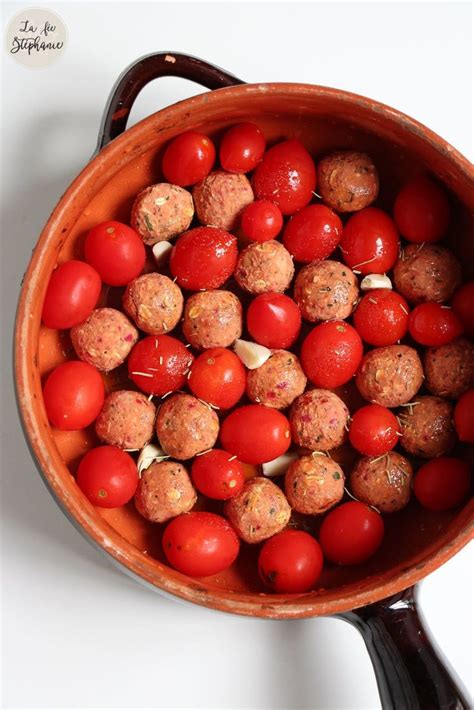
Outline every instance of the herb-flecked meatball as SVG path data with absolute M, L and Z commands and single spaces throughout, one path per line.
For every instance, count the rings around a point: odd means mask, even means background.
M 461 281 L 461 268 L 458 261 L 451 251 L 442 246 L 429 244 L 410 244 L 404 247 L 393 271 L 395 285 L 400 294 L 412 303 L 419 303 L 431 301 L 441 302 L 450 298 Z
M 352 212 L 360 210 L 374 202 L 378 195 L 379 185 L 378 173 L 372 160 L 367 154 L 350 150 L 335 152 L 321 159 L 317 166 L 318 182 L 318 190 L 324 202 L 335 210 L 341 212 Z
M 96 434 L 105 443 L 125 449 L 142 449 L 153 437 L 156 414 L 156 409 L 153 403 L 142 393 L 130 390 L 119 390 L 108 395 L 95 424 Z
M 212 448 L 216 442 L 219 430 L 219 421 L 215 412 L 210 407 L 191 395 L 179 393 L 165 399 L 158 412 L 156 423 L 156 433 L 161 446 L 165 453 L 179 460 L 186 460 Z
M 142 275 L 130 282 L 127 287 L 123 299 L 123 306 L 125 311 L 135 322 L 140 329 L 149 334 L 158 335 L 171 331 L 177 324 L 181 317 L 184 299 L 180 288 L 170 279 L 166 276 L 155 272 Z
M 230 231 L 238 226 L 240 214 L 244 207 L 254 201 L 253 191 L 248 179 L 245 175 L 232 173 L 221 170 L 217 170 L 212 172 L 201 182 L 196 185 L 193 190 L 193 197 L 198 218 L 202 225 L 221 228 Z
M 289 522 L 291 514 L 291 508 L 283 492 L 271 481 L 262 477 L 257 477 L 247 481 L 240 493 L 225 503 L 224 510 L 225 514 L 236 530 L 240 538 L 248 543 L 258 543 L 282 531 Z
M 154 463 L 145 470 L 141 476 L 135 496 L 135 504 L 139 513 L 148 520 L 155 523 L 163 523 L 179 515 L 190 511 L 196 502 L 197 496 L 188 473 L 184 466 L 178 462 L 168 461 Z
M 303 318 L 312 322 L 347 318 L 356 306 L 359 292 L 357 280 L 351 269 L 340 262 L 329 260 L 313 262 L 302 268 L 296 279 L 294 293 L 294 298 L 301 311 Z
M 389 513 L 401 510 L 409 502 L 413 472 L 410 462 L 403 456 L 393 450 L 383 456 L 362 458 L 357 463 L 350 476 L 350 483 L 352 492 L 357 499 L 367 504 L 372 505 L 382 512 Z
M 456 440 L 454 430 L 452 405 L 447 401 L 437 397 L 429 396 L 418 397 L 413 403 L 409 403 L 398 415 L 402 436 L 400 440 L 401 445 L 409 454 L 425 458 L 433 458 L 441 456 L 452 449 Z
M 345 404 L 336 394 L 328 390 L 320 389 L 313 389 L 298 397 L 293 404 L 290 413 L 290 421 L 293 438 L 296 444 L 302 447 L 317 451 L 327 451 L 340 445 L 344 442 L 349 412 Z
M 250 400 L 277 409 L 283 409 L 291 405 L 295 398 L 304 392 L 307 380 L 296 355 L 288 351 L 282 350 L 276 350 L 266 362 L 258 368 L 247 372 L 247 394 Z
M 240 252 L 235 273 L 235 278 L 238 284 L 243 290 L 255 294 L 270 292 L 284 292 L 289 286 L 294 274 L 294 267 L 291 255 L 281 243 L 274 240 L 269 240 L 265 242 L 252 244 Z
M 324 513 L 338 503 L 344 495 L 344 475 L 340 465 L 327 456 L 321 455 L 310 455 L 299 458 L 290 465 L 285 476 L 285 492 L 291 507 L 299 513 L 313 515 Z
M 460 338 L 447 344 L 437 347 L 430 348 L 425 352 L 424 363 L 427 389 L 434 395 L 448 399 L 456 399 L 474 385 L 474 343 L 466 338 Z
M 138 338 L 138 331 L 121 311 L 111 308 L 99 308 L 94 310 L 84 322 L 72 328 L 70 334 L 72 343 L 78 358 L 94 366 L 98 369 L 107 372 L 116 368 L 124 362 Z
M 187 301 L 184 309 L 183 332 L 188 342 L 194 347 L 200 349 L 207 349 L 217 347 L 228 347 L 242 335 L 242 307 L 239 299 L 231 292 L 217 289 L 193 294 Z
M 170 240 L 187 230 L 191 223 L 194 213 L 193 199 L 190 193 L 181 187 L 166 183 L 159 183 L 146 188 L 137 195 L 132 210 L 131 223 L 134 228 L 141 236 L 145 244 L 152 245 L 160 241 Z
M 423 380 L 423 370 L 420 358 L 416 350 L 408 346 L 402 345 L 394 345 L 374 349 L 367 352 L 363 359 L 356 376 L 356 384 L 362 396 L 369 401 L 387 407 L 397 407 L 410 401 L 421 387 Z

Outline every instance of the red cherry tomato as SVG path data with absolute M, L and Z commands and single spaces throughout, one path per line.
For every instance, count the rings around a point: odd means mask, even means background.
M 443 511 L 457 507 L 465 498 L 468 494 L 471 486 L 471 473 L 469 465 L 466 461 L 450 457 L 440 457 L 429 461 L 420 467 L 414 478 L 413 485 L 414 494 L 422 506 L 433 511 Z
M 281 211 L 278 206 L 266 200 L 258 200 L 251 203 L 244 208 L 241 215 L 241 227 L 244 234 L 248 239 L 257 242 L 263 242 L 274 239 L 278 235 L 282 228 L 283 224 L 283 217 Z
M 222 347 L 215 347 L 207 350 L 199 356 L 192 365 L 188 381 L 188 385 L 195 396 L 221 409 L 227 409 L 233 406 L 238 402 L 245 392 L 246 380 L 245 369 L 240 359 L 231 351 Z
M 291 218 L 286 227 L 283 236 L 283 242 L 288 251 L 293 255 L 296 261 L 307 263 L 316 260 L 326 259 L 338 245 L 342 235 L 343 226 L 340 217 L 327 206 L 320 204 L 314 204 L 304 208 Z
M 329 321 L 315 327 L 304 340 L 301 351 L 301 363 L 304 371 L 310 381 L 317 387 L 332 389 L 348 382 L 353 376 L 357 370 L 362 358 L 363 352 L 362 342 L 358 333 L 352 326 L 344 321 Z
M 258 343 L 272 349 L 288 349 L 295 341 L 299 334 L 301 326 L 301 314 L 297 305 L 289 296 L 278 293 L 263 293 L 253 299 L 249 306 L 247 313 L 247 327 L 252 338 Z
M 398 194 L 394 206 L 394 218 L 400 232 L 408 241 L 418 243 L 439 241 L 445 234 L 449 225 L 450 213 L 449 203 L 445 192 L 440 186 L 427 177 L 419 176 L 404 186 Z
M 389 289 L 375 289 L 368 292 L 361 300 L 354 313 L 353 320 L 356 330 L 365 342 L 378 347 L 392 345 L 404 337 L 408 330 L 409 310 L 408 305 L 404 298 L 397 293 Z
M 367 505 L 360 502 L 350 501 L 335 508 L 327 515 L 322 524 L 320 532 L 320 543 L 325 557 L 335 563 L 341 565 L 355 565 L 366 561 L 374 554 L 381 545 L 384 534 L 384 525 L 382 516 Z
M 461 321 L 465 331 L 470 337 L 474 337 L 474 282 L 467 282 L 460 287 L 455 293 L 452 299 L 451 303 L 453 310 Z
M 82 323 L 90 314 L 95 307 L 99 298 L 101 289 L 101 279 L 96 270 L 83 261 L 72 260 L 59 265 L 52 274 L 47 289 L 43 306 L 42 321 L 47 327 L 57 329 L 66 329 Z
M 455 312 L 448 307 L 434 302 L 427 302 L 416 306 L 410 314 L 409 323 L 409 331 L 411 336 L 417 343 L 427 346 L 440 346 L 448 343 L 460 336 L 463 331 L 462 325 Z
M 138 475 L 136 463 L 129 454 L 114 446 L 99 446 L 89 451 L 80 462 L 76 480 L 79 487 L 93 505 L 105 508 L 116 508 L 124 505 L 130 501 L 134 495 L 138 484 Z
M 247 173 L 255 168 L 263 156 L 265 149 L 265 138 L 258 126 L 252 123 L 241 123 L 232 127 L 224 134 L 220 148 L 220 161 L 223 169 L 233 173 Z
M 257 199 L 268 200 L 278 205 L 284 215 L 291 215 L 308 204 L 312 198 L 316 185 L 316 172 L 314 163 L 310 155 L 298 140 L 287 140 L 272 147 L 265 153 L 253 176 L 252 185 Z
M 474 389 L 470 389 L 462 395 L 455 406 L 454 415 L 454 422 L 457 435 L 460 440 L 467 443 L 474 443 Z
M 176 277 L 179 286 L 191 290 L 211 289 L 220 287 L 232 274 L 236 265 L 238 253 L 236 237 L 225 230 L 213 227 L 198 227 L 187 232 L 178 239 L 171 253 L 170 262 L 170 268 L 172 275 Z
M 66 431 L 83 429 L 91 424 L 97 417 L 102 409 L 105 393 L 103 381 L 99 372 L 90 364 L 80 361 L 68 361 L 55 368 L 48 377 L 44 386 L 43 393 L 46 411 L 49 420 L 56 428 Z
M 225 500 L 232 498 L 241 491 L 245 482 L 245 475 L 243 466 L 236 458 L 229 453 L 220 449 L 214 449 L 195 458 L 193 462 L 191 472 L 193 483 L 200 493 L 212 499 Z
M 256 465 L 270 461 L 278 457 L 287 451 L 291 443 L 291 435 L 289 422 L 285 416 L 277 410 L 260 405 L 247 405 L 234 410 L 222 423 L 220 433 L 221 442 L 225 450 L 235 455 L 241 462 Z
M 206 136 L 196 131 L 189 130 L 175 137 L 169 144 L 164 153 L 162 163 L 162 169 L 164 176 L 169 183 L 183 187 L 192 185 L 204 179 L 210 172 L 214 163 L 216 154 L 212 141 Z
M 144 392 L 159 396 L 182 388 L 186 381 L 187 374 L 193 362 L 194 358 L 185 345 L 173 337 L 165 335 L 149 336 L 138 342 L 133 348 L 127 360 L 128 373 L 133 382 Z
M 181 573 L 194 577 L 210 576 L 219 573 L 228 567 L 234 562 L 238 555 L 240 545 L 237 535 L 228 521 L 221 516 L 207 512 L 191 512 L 177 517 L 168 524 L 164 533 L 162 543 L 164 552 L 169 563 Z
M 353 416 L 349 430 L 349 438 L 350 442 L 355 449 L 366 456 L 378 456 L 386 453 L 395 447 L 398 440 L 398 422 L 396 417 L 388 408 L 375 404 L 371 404 L 358 409 Z
M 392 268 L 398 258 L 399 246 L 399 237 L 395 224 L 388 214 L 377 208 L 367 207 L 350 217 L 343 230 L 340 246 L 344 262 L 352 268 L 365 275 L 371 273 L 383 273 Z
M 116 221 L 108 221 L 97 225 L 88 232 L 85 242 L 85 259 L 91 266 L 95 268 L 104 282 L 111 286 L 124 286 L 141 274 L 145 263 L 146 255 L 144 243 L 137 233 L 129 226 Z
M 306 532 L 298 530 L 285 530 L 266 541 L 261 550 L 258 563 L 260 576 L 263 582 L 275 592 L 280 593 L 301 593 L 306 592 L 313 588 L 322 571 L 323 563 L 323 558 L 320 546 L 314 538 Z

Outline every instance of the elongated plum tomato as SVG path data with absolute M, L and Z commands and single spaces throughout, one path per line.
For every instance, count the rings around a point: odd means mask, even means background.
M 193 483 L 200 493 L 212 499 L 225 500 L 232 498 L 242 490 L 245 480 L 244 467 L 236 457 L 221 449 L 213 449 L 194 459 L 191 472 Z
M 88 232 L 85 242 L 85 259 L 91 266 L 95 268 L 104 282 L 111 286 L 124 286 L 141 274 L 145 263 L 146 255 L 144 244 L 137 232 L 127 225 L 114 221 L 108 221 L 97 225 Z
M 283 234 L 283 244 L 298 262 L 308 263 L 312 261 L 326 259 L 338 245 L 342 235 L 343 226 L 340 217 L 325 205 L 317 204 L 307 206 L 294 215 L 288 223 Z
M 419 468 L 413 480 L 413 490 L 416 497 L 422 506 L 433 511 L 439 511 L 448 510 L 456 507 L 466 498 L 471 486 L 471 473 L 469 463 L 460 459 L 449 457 L 440 457 L 429 461 Z
M 138 342 L 133 348 L 127 360 L 128 373 L 133 382 L 144 392 L 159 396 L 182 388 L 186 381 L 186 375 L 195 359 L 183 343 L 170 336 L 161 335 L 159 336 L 149 336 Z
M 310 155 L 301 143 L 297 140 L 293 139 L 276 144 L 265 153 L 253 175 L 252 184 L 256 198 L 272 201 L 280 208 L 283 215 L 293 214 L 305 206 L 311 201 L 316 185 L 316 171 L 314 163 Z
M 353 416 L 349 430 L 349 438 L 350 442 L 355 449 L 366 456 L 379 456 L 386 453 L 394 448 L 398 440 L 398 422 L 396 417 L 388 408 L 375 404 L 371 404 L 358 409 Z
M 382 516 L 367 505 L 360 502 L 352 501 L 343 504 L 335 508 L 327 515 L 322 524 L 320 532 L 320 543 L 323 550 L 324 557 L 333 562 L 340 565 L 355 565 L 366 561 L 375 553 L 382 543 L 384 532 L 384 525 Z
M 278 349 L 286 349 L 293 345 L 299 334 L 301 326 L 301 313 L 295 301 L 285 294 L 275 293 L 264 293 L 259 295 L 250 303 L 247 313 L 247 327 L 251 336 L 256 342 L 269 348 Z
M 100 276 L 94 268 L 83 261 L 71 260 L 59 265 L 52 273 L 47 289 L 43 306 L 42 321 L 47 327 L 57 329 L 66 329 L 82 323 L 90 314 L 95 307 L 100 296 L 101 284 Z
M 136 463 L 129 454 L 114 446 L 99 446 L 89 451 L 80 462 L 76 480 L 79 487 L 93 505 L 106 508 L 116 508 L 124 505 L 130 501 L 135 494 L 138 483 L 138 475 Z
M 446 194 L 442 188 L 432 180 L 424 176 L 419 176 L 405 185 L 398 194 L 394 206 L 394 218 L 400 232 L 408 241 L 416 243 L 426 242 L 430 243 L 439 241 L 445 234 L 449 225 L 450 213 L 449 203 Z
M 263 134 L 256 124 L 248 122 L 237 124 L 229 129 L 223 136 L 220 148 L 220 161 L 223 169 L 234 173 L 245 173 L 254 169 L 262 158 L 265 150 L 265 139 Z
M 56 428 L 66 431 L 83 429 L 91 424 L 97 417 L 102 409 L 105 393 L 103 381 L 99 372 L 90 364 L 80 361 L 68 361 L 55 368 L 48 377 L 44 386 L 43 393 L 46 411 L 49 420 Z
M 383 273 L 391 269 L 397 260 L 399 249 L 399 236 L 395 224 L 388 214 L 377 208 L 367 207 L 350 217 L 343 230 L 340 246 L 344 262 L 353 269 L 364 275 L 371 273 Z
M 214 163 L 216 154 L 212 141 L 205 135 L 196 131 L 189 130 L 175 137 L 169 144 L 164 153 L 162 163 L 162 172 L 169 183 L 183 187 L 192 185 L 204 179 L 210 172 Z
M 425 346 L 440 346 L 448 343 L 460 336 L 463 331 L 463 327 L 456 313 L 450 308 L 434 302 L 427 302 L 416 306 L 410 314 L 409 323 L 409 331 L 412 338 L 418 343 Z
M 304 371 L 310 381 L 317 387 L 331 389 L 343 385 L 351 379 L 357 370 L 363 356 L 363 348 L 360 336 L 352 326 L 344 321 L 329 321 L 315 327 L 304 340 L 301 351 L 301 363 Z
M 279 233 L 283 226 L 283 217 L 280 208 L 276 205 L 266 200 L 256 200 L 245 207 L 242 212 L 241 217 L 241 227 L 242 231 L 247 238 L 256 242 L 262 242 L 274 239 Z
M 474 281 L 471 281 L 464 284 L 456 291 L 452 299 L 451 303 L 453 310 L 456 314 L 461 322 L 467 335 L 474 338 Z
M 228 521 L 220 515 L 208 512 L 191 512 L 175 518 L 168 524 L 163 535 L 162 544 L 164 552 L 169 563 L 181 573 L 194 577 L 210 576 L 219 573 L 231 565 L 238 556 L 240 545 L 237 535 Z
M 221 409 L 227 409 L 233 406 L 238 402 L 245 392 L 246 380 L 245 369 L 240 359 L 231 351 L 222 347 L 208 349 L 199 355 L 192 365 L 188 381 L 188 385 L 195 396 Z
M 233 411 L 222 423 L 220 433 L 221 442 L 225 450 L 237 456 L 238 460 L 244 463 L 257 465 L 273 460 L 287 451 L 291 443 L 291 435 L 289 421 L 280 411 L 256 404 L 243 406 Z
M 474 389 L 470 389 L 462 395 L 455 406 L 454 415 L 454 422 L 457 435 L 461 441 L 474 444 Z
M 259 573 L 263 582 L 275 592 L 280 593 L 303 593 L 313 588 L 322 571 L 323 561 L 323 555 L 319 544 L 309 533 L 299 530 L 285 530 L 266 541 L 261 550 L 259 557 Z
M 404 298 L 397 293 L 389 289 L 373 289 L 362 298 L 354 313 L 353 320 L 356 330 L 365 342 L 378 347 L 392 345 L 405 336 L 408 328 L 409 314 L 408 305 Z
M 223 229 L 212 227 L 198 227 L 183 234 L 177 241 L 171 253 L 170 262 L 170 269 L 172 274 L 177 280 L 179 286 L 191 290 L 197 290 L 217 288 L 230 278 L 236 266 L 238 253 L 236 237 Z

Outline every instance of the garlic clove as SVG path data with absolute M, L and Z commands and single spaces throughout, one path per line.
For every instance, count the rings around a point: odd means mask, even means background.
M 253 342 L 240 339 L 235 341 L 234 350 L 236 354 L 247 368 L 251 370 L 257 369 L 265 363 L 272 354 L 271 350 L 263 346 Z
M 152 250 L 155 261 L 158 266 L 161 266 L 167 262 L 169 258 L 170 253 L 173 247 L 171 243 L 167 241 L 160 241 L 153 245 Z
M 162 449 L 158 445 L 150 443 L 141 449 L 137 462 L 138 473 L 139 475 L 154 463 L 163 461 L 169 458 Z
M 384 289 L 392 289 L 392 284 L 390 279 L 387 275 L 383 274 L 369 274 L 364 277 L 360 285 L 361 290 Z
M 298 458 L 298 454 L 295 452 L 288 452 L 275 459 L 262 465 L 262 471 L 264 476 L 269 477 L 276 477 L 285 474 L 290 464 Z

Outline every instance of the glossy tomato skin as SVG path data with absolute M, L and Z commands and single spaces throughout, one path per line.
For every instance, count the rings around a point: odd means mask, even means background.
M 425 346 L 439 346 L 444 345 L 452 341 L 461 335 L 463 331 L 463 327 L 456 313 L 450 308 L 434 302 L 428 302 L 417 305 L 410 314 L 409 323 L 409 331 L 412 338 L 418 343 Z
M 406 335 L 408 329 L 409 315 L 409 308 L 405 299 L 396 292 L 389 289 L 372 289 L 360 301 L 354 313 L 353 320 L 355 328 L 363 340 L 369 344 L 378 347 L 392 345 L 396 343 Z
M 324 519 L 320 532 L 320 543 L 323 551 L 324 557 L 339 565 L 356 565 L 364 562 L 373 556 L 382 543 L 384 532 L 384 523 L 381 515 L 363 503 L 351 501 L 334 508 Z
M 337 247 L 341 239 L 343 226 L 340 217 L 332 210 L 323 204 L 316 204 L 305 207 L 293 216 L 286 226 L 283 236 L 283 244 L 298 262 L 307 263 L 312 261 L 326 259 Z
M 283 226 L 283 216 L 279 207 L 273 203 L 267 200 L 256 200 L 245 207 L 242 212 L 241 217 L 241 227 L 242 231 L 247 238 L 256 242 L 263 242 L 276 238 Z
M 245 392 L 246 380 L 246 372 L 241 360 L 231 351 L 222 347 L 208 349 L 199 355 L 192 365 L 188 381 L 188 385 L 195 396 L 221 409 L 227 409 L 237 404 Z
M 264 153 L 266 144 L 264 136 L 262 132 L 257 125 L 249 122 L 243 122 L 232 127 L 224 134 L 220 148 L 220 161 L 223 169 L 233 173 L 245 173 L 254 169 L 261 159 Z
M 323 565 L 323 557 L 320 545 L 309 533 L 299 530 L 285 530 L 266 541 L 261 550 L 258 563 L 260 576 L 265 585 L 277 593 L 304 593 L 314 588 L 315 584 L 321 573 Z
M 44 386 L 43 393 L 46 411 L 49 421 L 58 429 L 68 431 L 83 429 L 91 424 L 98 416 L 103 406 L 105 391 L 101 375 L 93 366 L 81 361 L 68 361 L 55 368 L 48 377 Z
M 353 415 L 349 430 L 349 439 L 352 446 L 363 455 L 368 456 L 379 456 L 384 454 L 394 448 L 398 440 L 398 422 L 396 417 L 388 408 L 375 404 L 369 404 L 356 411 Z
M 116 221 L 108 221 L 100 224 L 91 229 L 87 235 L 84 248 L 86 261 L 97 270 L 103 282 L 111 286 L 124 286 L 141 274 L 145 264 L 146 254 L 144 243 L 137 232 L 127 225 Z
M 93 505 L 105 508 L 116 508 L 124 505 L 130 501 L 135 494 L 138 483 L 138 474 L 137 467 L 133 459 L 129 454 L 114 446 L 99 446 L 89 451 L 80 462 L 76 480 L 79 487 Z
M 464 393 L 460 398 L 456 404 L 454 412 L 454 422 L 457 435 L 460 440 L 464 442 L 474 444 L 474 388 Z
M 193 130 L 189 130 L 175 137 L 169 144 L 164 153 L 162 163 L 162 169 L 164 176 L 169 183 L 183 187 L 192 185 L 204 179 L 212 169 L 216 155 L 215 147 L 210 139 L 203 134 Z
M 199 492 L 212 499 L 227 500 L 238 494 L 242 489 L 245 482 L 245 474 L 243 465 L 230 453 L 220 449 L 214 449 L 195 458 L 192 465 L 191 474 L 193 482 Z
M 363 348 L 360 336 L 352 326 L 344 321 L 328 321 L 313 328 L 304 340 L 301 351 L 301 363 L 304 371 L 309 380 L 317 387 L 331 389 L 343 385 L 351 379 L 357 370 L 363 355 Z
M 449 510 L 458 506 L 467 496 L 471 487 L 471 471 L 468 463 L 460 459 L 449 457 L 440 457 L 429 461 L 420 467 L 415 475 L 413 483 L 413 490 L 416 497 L 422 506 L 433 511 L 440 511 Z
M 353 269 L 364 275 L 371 273 L 383 273 L 391 269 L 397 260 L 399 251 L 399 235 L 395 224 L 388 214 L 377 208 L 367 207 L 350 217 L 343 230 L 340 246 L 344 262 Z
M 470 337 L 474 337 L 474 281 L 471 281 L 464 284 L 457 290 L 452 299 L 451 304 L 454 311 L 463 325 L 465 331 Z
M 394 218 L 401 235 L 411 242 L 418 243 L 426 242 L 431 243 L 441 240 L 449 227 L 450 209 L 446 194 L 442 188 L 428 177 L 419 176 L 405 185 L 398 194 L 394 206 Z
M 165 335 L 149 336 L 138 342 L 133 348 L 127 360 L 128 373 L 133 382 L 145 393 L 161 396 L 167 393 L 181 389 L 185 385 L 187 374 L 194 360 L 193 356 L 185 345 L 173 337 Z
M 246 322 L 250 334 L 256 342 L 269 348 L 278 349 L 287 349 L 291 347 L 299 335 L 302 320 L 301 313 L 295 301 L 285 294 L 275 293 L 263 293 L 254 298 L 248 307 Z
M 228 280 L 234 271 L 236 266 L 238 253 L 236 237 L 223 229 L 212 227 L 198 227 L 187 232 L 179 237 L 171 253 L 170 260 L 170 269 L 172 274 L 177 280 L 178 285 L 189 290 L 197 290 L 218 288 Z
M 287 451 L 291 443 L 291 432 L 288 420 L 280 411 L 256 404 L 254 405 L 246 405 L 236 409 L 222 422 L 220 433 L 220 439 L 225 450 L 237 456 L 238 460 L 244 463 L 257 465 L 273 460 Z
M 83 261 L 71 260 L 59 265 L 52 273 L 47 289 L 43 306 L 42 321 L 47 327 L 57 329 L 68 329 L 83 322 L 90 314 L 97 304 L 101 289 L 101 280 L 97 271 L 91 266 Z
M 293 214 L 305 206 L 311 201 L 316 185 L 316 171 L 314 163 L 310 155 L 298 140 L 292 139 L 277 144 L 268 150 L 257 167 L 253 176 L 252 184 L 256 198 L 271 201 L 278 205 L 284 215 Z
M 191 512 L 174 518 L 167 526 L 164 533 L 162 543 L 164 552 L 169 563 L 180 572 L 192 577 L 200 577 L 214 575 L 224 570 L 234 562 L 238 555 L 240 544 L 236 533 L 228 521 L 221 516 L 207 512 Z

